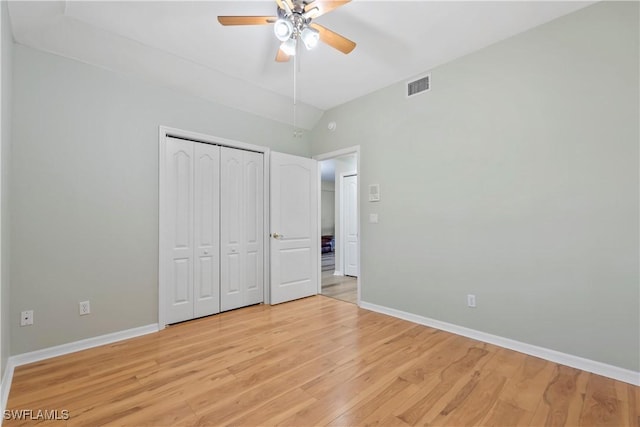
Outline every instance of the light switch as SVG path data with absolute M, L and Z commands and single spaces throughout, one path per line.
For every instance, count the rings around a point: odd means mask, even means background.
M 380 201 L 380 185 L 378 184 L 373 184 L 369 185 L 369 201 L 372 202 L 376 202 Z
M 378 214 L 372 213 L 370 214 L 369 215 L 369 223 L 378 223 Z

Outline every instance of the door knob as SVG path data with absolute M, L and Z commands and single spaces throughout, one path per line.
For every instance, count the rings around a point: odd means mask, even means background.
M 206 249 L 204 252 L 205 255 L 208 255 L 209 253 L 208 249 L 207 251 Z
M 275 239 L 279 239 L 284 236 L 282 235 L 281 235 L 276 232 L 272 234 L 272 237 Z

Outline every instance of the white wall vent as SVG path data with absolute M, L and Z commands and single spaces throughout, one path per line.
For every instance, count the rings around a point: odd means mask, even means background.
M 406 96 L 409 97 L 422 93 L 429 91 L 431 88 L 430 79 L 432 75 L 428 74 L 415 80 L 407 82 L 407 89 Z

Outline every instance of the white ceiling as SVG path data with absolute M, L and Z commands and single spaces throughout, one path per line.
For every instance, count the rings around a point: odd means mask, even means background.
M 270 26 L 249 26 L 223 27 L 216 20 L 216 15 L 275 15 L 275 1 L 139 1 L 117 2 L 82 1 L 10 2 L 9 7 L 15 41 L 22 44 L 142 78 L 167 87 L 177 88 L 206 99 L 286 123 L 294 121 L 293 95 L 294 63 L 275 63 L 274 58 L 278 44 Z M 304 51 L 298 56 L 296 126 L 311 129 L 326 110 L 381 88 L 423 73 L 437 66 L 586 6 L 595 2 L 527 1 L 437 1 L 388 1 L 355 0 L 319 18 L 317 22 L 355 41 L 358 47 L 347 56 L 321 43 L 314 51 Z

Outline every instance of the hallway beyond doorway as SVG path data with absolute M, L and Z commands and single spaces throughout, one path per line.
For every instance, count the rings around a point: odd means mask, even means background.
M 333 270 L 335 253 L 332 252 L 322 254 L 322 295 L 355 304 L 357 304 L 357 278 L 350 276 L 335 276 Z

